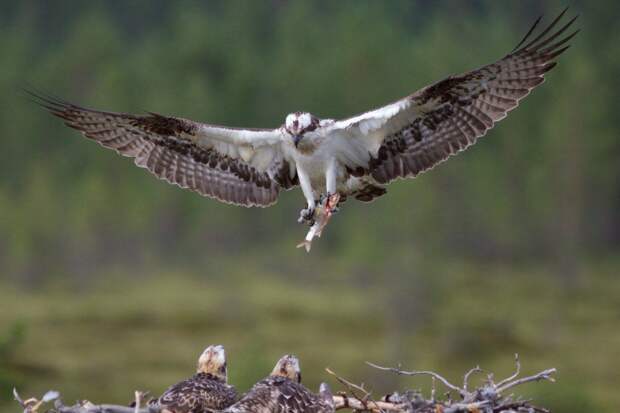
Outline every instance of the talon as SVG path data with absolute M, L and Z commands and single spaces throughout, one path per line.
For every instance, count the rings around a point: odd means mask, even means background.
M 310 226 L 314 225 L 315 221 L 314 219 L 315 213 L 315 208 L 305 208 L 300 211 L 300 215 L 298 221 L 300 223 L 306 223 Z

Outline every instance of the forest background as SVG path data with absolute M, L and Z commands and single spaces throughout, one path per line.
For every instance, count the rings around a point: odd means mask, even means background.
M 26 99 L 18 87 L 29 84 L 89 107 L 126 112 L 153 111 L 226 125 L 277 127 L 290 111 L 305 110 L 322 117 L 342 118 L 387 103 L 441 78 L 489 63 L 511 50 L 541 13 L 549 21 L 567 5 L 559 1 L 239 1 L 0 1 L 0 317 L 0 411 L 15 411 L 10 392 L 15 384 L 24 395 L 38 395 L 51 388 L 61 391 L 67 402 L 80 398 L 125 404 L 137 388 L 156 393 L 193 372 L 197 356 L 210 343 L 224 344 L 228 351 L 231 381 L 243 391 L 267 373 L 280 354 L 295 353 L 301 358 L 305 383 L 314 389 L 327 378 L 324 366 L 352 379 L 366 382 L 378 394 L 403 387 L 429 389 L 430 380 L 393 377 L 366 367 L 364 360 L 438 371 L 455 380 L 476 363 L 502 376 L 513 368 L 513 354 L 519 352 L 526 370 L 558 367 L 558 383 L 527 387 L 524 394 L 557 411 L 609 411 L 620 406 L 620 253 L 620 34 L 617 1 L 571 1 L 569 14 L 582 14 L 578 24 L 583 30 L 542 87 L 473 148 L 415 180 L 392 183 L 388 195 L 371 204 L 348 201 L 309 254 L 294 248 L 306 232 L 295 221 L 304 201 L 299 191 L 283 193 L 276 207 L 250 210 L 224 205 L 158 181 L 132 163 L 81 138 Z

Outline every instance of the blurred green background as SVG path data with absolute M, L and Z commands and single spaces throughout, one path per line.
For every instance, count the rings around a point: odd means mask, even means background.
M 476 363 L 502 377 L 513 371 L 513 353 L 520 352 L 525 372 L 557 366 L 559 383 L 528 386 L 522 393 L 557 411 L 615 411 L 620 405 L 620 116 L 620 36 L 617 1 L 570 1 L 583 30 L 543 86 L 474 148 L 413 181 L 400 181 L 390 186 L 388 195 L 369 205 L 348 201 L 309 254 L 294 248 L 306 231 L 295 222 L 304 200 L 299 191 L 284 193 L 276 207 L 251 210 L 223 205 L 159 181 L 130 162 L 81 138 L 23 97 L 17 88 L 28 83 L 86 106 L 126 112 L 154 111 L 228 125 L 276 127 L 290 111 L 306 110 L 323 117 L 343 117 L 392 101 L 438 79 L 491 62 L 513 48 L 541 12 L 552 19 L 566 4 L 560 1 L 201 1 L 26 1 L 0 1 L 0 137 L 0 411 L 16 411 L 9 394 L 13 384 L 25 395 L 40 395 L 48 389 L 59 389 L 68 403 L 82 397 L 96 402 L 127 403 L 136 388 L 154 392 L 193 373 L 197 357 L 207 344 L 222 343 L 228 350 L 231 382 L 243 390 L 266 374 L 280 355 L 289 352 L 300 355 L 305 383 L 314 388 L 329 378 L 322 368 L 329 367 L 355 381 L 366 381 L 377 394 L 396 389 L 429 387 L 429 379 L 398 378 L 367 368 L 364 360 L 438 371 L 457 382 Z

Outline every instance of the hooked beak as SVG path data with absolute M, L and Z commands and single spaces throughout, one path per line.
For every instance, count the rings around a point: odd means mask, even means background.
M 300 141 L 302 140 L 303 136 L 304 135 L 294 135 L 293 138 L 294 144 L 296 148 L 297 148 Z

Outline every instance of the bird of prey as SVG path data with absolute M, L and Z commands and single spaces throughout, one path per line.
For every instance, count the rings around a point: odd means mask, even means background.
M 171 413 L 209 413 L 221 410 L 233 404 L 238 398 L 235 388 L 227 383 L 227 365 L 225 351 L 222 345 L 208 346 L 199 358 L 197 372 L 194 376 L 171 386 L 157 399 L 149 402 L 149 406 L 158 408 Z
M 301 377 L 299 361 L 295 356 L 285 354 L 276 364 L 270 376 L 257 383 L 236 403 L 223 411 L 227 413 L 330 413 L 335 411 L 333 399 L 331 392 L 326 384 L 322 383 L 319 395 L 314 394 L 301 384 Z
M 300 221 L 312 225 L 304 244 L 307 249 L 314 236 L 319 235 L 339 202 L 350 196 L 366 203 L 385 194 L 388 183 L 400 178 L 413 178 L 473 144 L 518 105 L 519 101 L 544 81 L 544 75 L 556 65 L 556 58 L 569 47 L 568 43 L 579 31 L 567 32 L 578 16 L 561 25 L 565 10 L 542 31 L 535 33 L 541 18 L 537 20 L 519 44 L 509 53 L 495 62 L 463 74 L 450 76 L 385 106 L 342 120 L 322 119 L 310 113 L 300 111 L 288 114 L 280 127 L 269 129 L 231 128 L 153 113 L 142 115 L 108 112 L 89 109 L 51 97 L 36 95 L 42 105 L 85 136 L 122 155 L 134 158 L 135 164 L 147 169 L 161 179 L 220 201 L 237 205 L 266 207 L 276 203 L 280 191 L 300 186 L 307 204 L 300 214 Z

